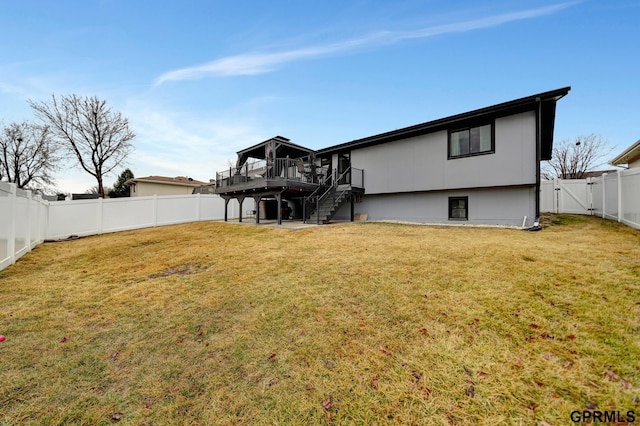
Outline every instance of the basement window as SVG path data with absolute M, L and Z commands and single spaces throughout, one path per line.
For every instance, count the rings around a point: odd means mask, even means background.
M 449 197 L 449 201 L 448 216 L 449 220 L 468 220 L 468 197 L 466 196 L 464 197 Z
M 485 125 L 449 131 L 448 158 L 450 159 L 471 156 L 493 153 L 495 152 L 493 124 L 485 124 Z

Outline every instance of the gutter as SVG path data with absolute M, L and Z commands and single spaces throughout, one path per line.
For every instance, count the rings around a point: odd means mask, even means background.
M 132 179 L 125 182 L 126 185 L 131 186 L 132 184 L 145 183 L 149 183 L 162 184 L 178 186 L 194 187 L 198 187 L 207 184 L 205 183 L 193 183 L 171 182 L 165 181 L 134 179 Z
M 535 206 L 535 223 L 539 223 L 540 213 L 541 172 L 541 168 L 540 164 L 541 160 L 542 134 L 542 101 L 540 97 L 536 97 L 535 102 L 537 103 L 536 114 L 536 183 Z

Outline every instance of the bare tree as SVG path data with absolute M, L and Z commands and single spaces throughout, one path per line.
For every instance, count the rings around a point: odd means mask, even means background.
M 16 184 L 19 188 L 36 189 L 43 189 L 54 184 L 52 173 L 58 168 L 56 163 L 58 159 L 56 147 L 52 142 L 52 136 L 48 126 L 39 126 L 25 121 L 19 124 L 15 122 L 11 123 L 0 132 L 0 178 Z
M 91 97 L 80 97 L 73 94 L 57 98 L 54 94 L 49 102 L 37 102 L 29 101 L 30 105 L 40 119 L 50 127 L 55 139 L 66 151 L 69 156 L 76 159 L 79 166 L 97 180 L 97 192 L 103 198 L 106 192 L 103 183 L 103 177 L 124 162 L 129 154 L 134 150 L 130 142 L 135 136 L 129 127 L 128 120 L 119 113 L 111 110 L 104 101 L 95 96 Z
M 577 136 L 574 140 L 566 139 L 557 144 L 553 149 L 552 158 L 542 166 L 542 176 L 546 179 L 553 179 L 557 178 L 566 179 L 582 179 L 586 177 L 587 172 L 593 171 L 606 163 L 606 157 L 612 152 L 613 148 L 608 146 L 607 141 L 600 136 L 592 134 L 585 136 Z

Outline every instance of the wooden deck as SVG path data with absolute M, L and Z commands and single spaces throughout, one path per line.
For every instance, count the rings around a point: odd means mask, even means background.
M 230 178 L 221 179 L 217 184 L 215 191 L 216 194 L 231 196 L 243 195 L 248 196 L 274 192 L 295 194 L 299 196 L 304 196 L 309 194 L 316 190 L 320 185 L 318 183 L 306 182 L 298 178 L 289 178 L 279 177 L 267 178 L 257 177 L 253 178 L 241 175 L 237 175 Z

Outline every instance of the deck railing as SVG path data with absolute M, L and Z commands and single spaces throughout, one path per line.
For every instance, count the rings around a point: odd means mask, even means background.
M 223 188 L 238 185 L 245 185 L 250 182 L 267 182 L 270 180 L 289 180 L 321 185 L 326 177 L 327 167 L 320 167 L 304 159 L 277 158 L 272 161 L 260 160 L 246 163 L 240 167 L 231 167 L 227 170 L 216 173 L 216 188 Z

